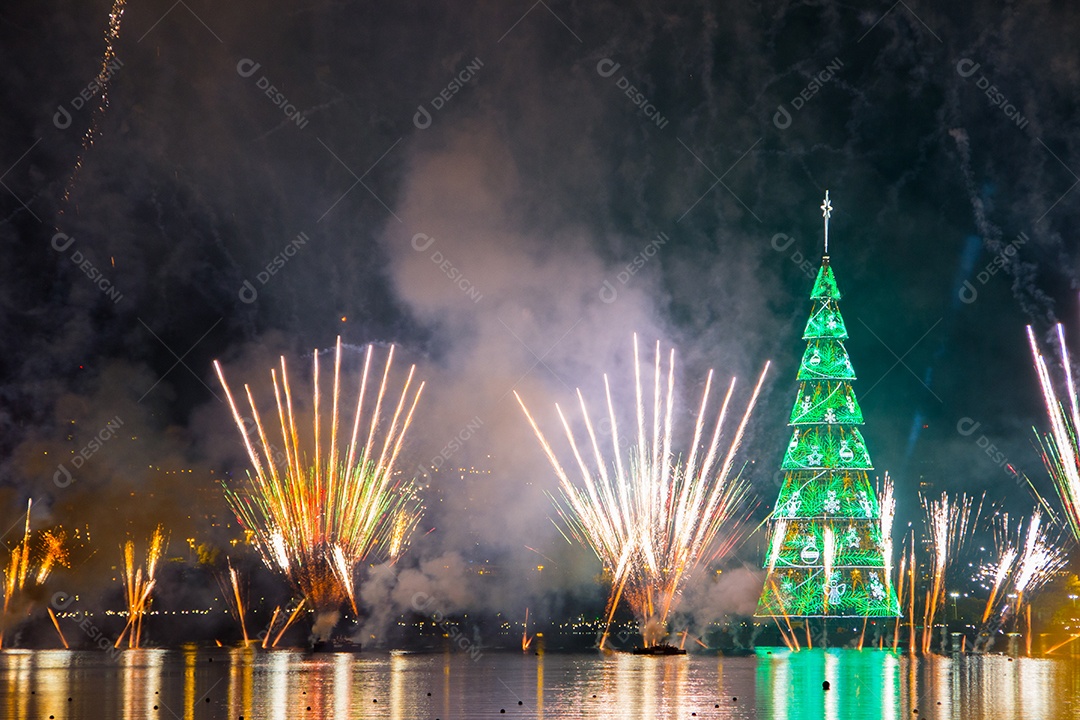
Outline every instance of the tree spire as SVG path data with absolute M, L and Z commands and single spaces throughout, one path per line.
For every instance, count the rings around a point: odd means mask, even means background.
M 831 216 L 832 208 L 829 196 L 829 191 L 826 189 L 824 201 L 820 208 L 823 212 L 824 226 L 824 254 L 827 258 L 829 252 L 828 248 L 829 242 L 829 237 L 828 233 L 829 227 L 829 220 Z

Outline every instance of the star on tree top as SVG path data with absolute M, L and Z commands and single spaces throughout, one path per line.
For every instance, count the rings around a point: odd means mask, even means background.
M 829 196 L 829 191 L 826 189 L 825 197 L 821 208 L 823 212 L 824 226 L 825 254 L 828 255 L 828 229 L 829 219 L 831 216 L 832 208 Z

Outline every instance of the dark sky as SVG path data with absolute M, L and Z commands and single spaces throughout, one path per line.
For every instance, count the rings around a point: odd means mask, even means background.
M 543 415 L 577 386 L 594 393 L 604 370 L 626 381 L 631 331 L 679 348 L 681 387 L 694 396 L 708 367 L 748 382 L 768 358 L 776 363 L 744 452 L 764 506 L 772 505 L 812 280 L 821 255 L 821 198 L 832 193 L 831 245 L 872 458 L 896 477 L 902 520 L 914 516 L 918 477 L 1027 509 L 1034 501 L 1002 465 L 1007 461 L 1051 495 L 1030 428 L 1045 425 L 1023 329 L 1032 322 L 1042 337 L 1058 319 L 1078 338 L 1080 114 L 1079 10 L 1064 3 L 835 3 L 293 2 L 131 1 L 122 16 L 106 98 L 92 87 L 108 43 L 108 2 L 13 1 L 0 9 L 0 344 L 0 518 L 5 529 L 34 497 L 44 524 L 90 525 L 104 549 L 163 520 L 173 528 L 174 547 L 205 529 L 190 511 L 226 513 L 212 481 L 245 465 L 210 362 L 218 357 L 232 379 L 262 383 L 281 352 L 306 376 L 310 350 L 330 347 L 339 333 L 348 344 L 396 343 L 430 383 L 406 453 L 408 465 L 432 459 L 475 418 L 482 423 L 452 462 L 485 464 L 493 473 L 457 485 L 447 476 L 426 524 L 440 529 L 416 547 L 417 559 L 454 551 L 526 565 L 536 559 L 522 548 L 558 546 L 543 490 L 555 487 L 549 470 L 509 393 L 516 388 Z M 57 470 L 116 417 L 123 425 L 66 484 L 54 482 Z

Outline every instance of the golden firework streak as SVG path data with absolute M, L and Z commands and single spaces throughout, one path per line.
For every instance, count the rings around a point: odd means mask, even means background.
M 663 632 L 689 574 L 726 551 L 731 543 L 714 543 L 722 529 L 732 530 L 749 489 L 738 473 L 733 474 L 734 459 L 769 367 L 766 363 L 725 454 L 721 454 L 720 442 L 736 381 L 729 385 L 707 444 L 703 441 L 713 378 L 711 370 L 706 380 L 686 461 L 682 461 L 672 450 L 675 350 L 669 352 L 666 373 L 662 369 L 660 343 L 655 346 L 651 403 L 645 398 L 637 339 L 634 335 L 634 355 L 636 443 L 627 451 L 621 446 L 609 379 L 604 375 L 607 418 L 611 431 L 612 460 L 605 459 L 581 390 L 576 393 L 592 454 L 592 464 L 586 461 L 569 421 L 557 403 L 555 408 L 581 479 L 580 485 L 572 481 L 519 394 L 514 394 L 560 482 L 562 500 L 555 503 L 573 538 L 594 551 L 613 581 L 605 612 L 605 625 L 600 644 L 603 648 L 618 603 L 625 596 L 647 636 L 646 647 L 660 641 L 654 634 Z
M 252 420 L 244 420 L 217 360 L 213 363 L 252 466 L 246 494 L 226 488 L 226 496 L 243 527 L 251 531 L 254 544 L 268 568 L 281 571 L 310 608 L 317 612 L 340 609 L 345 602 L 358 615 L 354 575 L 357 566 L 373 552 L 382 551 L 394 561 L 405 549 L 423 511 L 413 481 L 400 479 L 396 464 L 425 383 L 414 386 L 415 366 L 410 367 L 387 425 L 383 424 L 383 411 L 395 348 L 390 348 L 370 417 L 364 417 L 373 347 L 366 349 L 352 424 L 346 450 L 340 428 L 342 344 L 339 336 L 335 348 L 329 422 L 325 422 L 318 350 L 313 356 L 313 443 L 308 456 L 302 447 L 285 359 L 281 357 L 280 370 L 271 370 L 281 447 L 275 445 L 258 411 L 251 387 L 243 386 Z M 366 428 L 366 440 L 360 446 L 359 439 Z M 296 610 L 285 627 L 296 618 Z

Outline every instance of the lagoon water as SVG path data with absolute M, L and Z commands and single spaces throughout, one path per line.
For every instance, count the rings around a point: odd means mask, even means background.
M 1010 658 L 998 655 L 915 658 L 877 650 L 812 650 L 792 654 L 780 648 L 758 650 L 756 655 L 735 658 L 701 655 L 656 658 L 627 655 L 485 652 L 476 657 L 458 653 L 307 653 L 299 651 L 256 651 L 194 648 L 127 651 L 115 655 L 90 651 L 0 651 L 0 716 L 7 719 L 248 720 L 548 718 L 820 718 L 1051 719 L 1080 717 L 1080 659 Z

